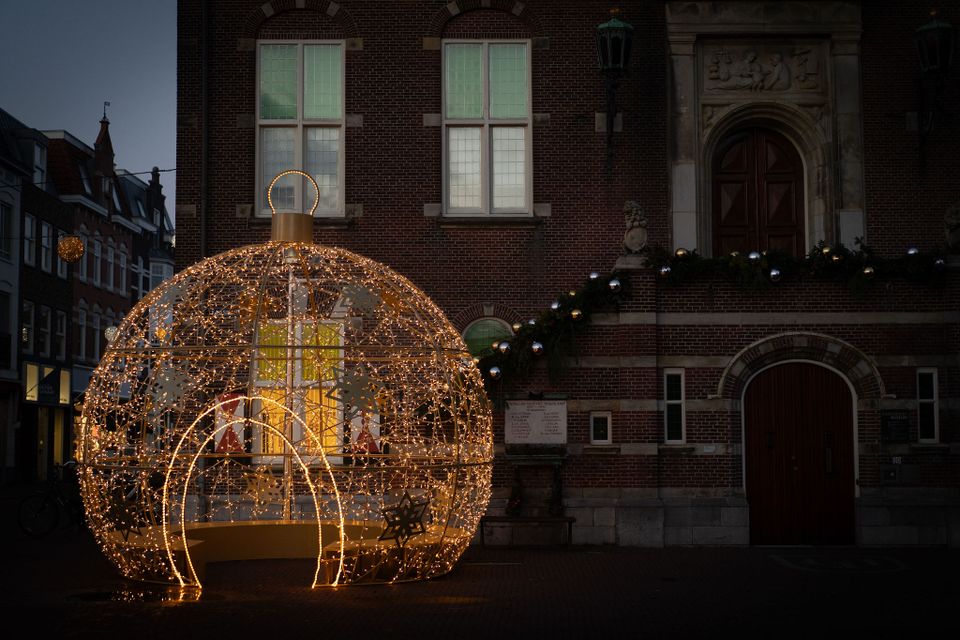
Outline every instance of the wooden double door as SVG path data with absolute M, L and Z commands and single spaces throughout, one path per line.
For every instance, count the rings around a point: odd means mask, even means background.
M 762 371 L 751 380 L 743 397 L 746 479 L 746 496 L 750 509 L 750 544 L 854 544 L 854 484 L 853 409 L 851 393 L 845 381 L 831 370 L 810 363 L 785 363 Z
M 805 253 L 803 163 L 793 144 L 780 133 L 763 128 L 737 130 L 721 142 L 713 158 L 712 206 L 713 210 L 713 255 L 725 255 L 733 251 L 776 249 L 798 257 Z

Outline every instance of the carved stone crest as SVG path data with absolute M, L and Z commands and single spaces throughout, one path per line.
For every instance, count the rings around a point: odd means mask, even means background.
M 646 231 L 647 220 L 639 204 L 635 201 L 626 201 L 624 205 L 623 211 L 625 215 L 626 229 L 623 242 L 624 246 L 628 253 L 637 253 L 643 250 L 647 245 L 647 229 Z

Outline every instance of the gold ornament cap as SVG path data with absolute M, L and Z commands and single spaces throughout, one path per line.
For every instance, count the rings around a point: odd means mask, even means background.
M 267 197 L 272 214 L 271 241 L 313 243 L 313 215 L 319 203 L 319 188 L 313 177 L 304 171 L 296 170 L 288 170 L 280 173 L 273 179 L 268 188 Z M 308 180 L 314 188 L 316 196 L 313 205 L 308 213 L 292 212 L 277 212 L 272 201 L 272 189 L 281 178 L 288 175 L 298 175 Z

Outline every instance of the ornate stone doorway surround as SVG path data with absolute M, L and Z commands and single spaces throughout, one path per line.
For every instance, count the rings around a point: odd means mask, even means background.
M 665 8 L 669 47 L 670 207 L 673 247 L 697 248 L 703 255 L 712 255 L 711 160 L 718 141 L 740 126 L 763 126 L 778 131 L 794 143 L 804 162 L 807 249 L 821 240 L 853 246 L 855 238 L 865 236 L 859 40 L 861 29 L 859 6 L 852 2 L 668 2 Z

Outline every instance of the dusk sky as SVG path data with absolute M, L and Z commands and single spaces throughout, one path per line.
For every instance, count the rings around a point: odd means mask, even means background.
M 27 2 L 0 1 L 0 24 L 4 25 L 0 48 L 4 79 L 0 86 L 0 107 L 29 126 L 40 130 L 64 129 L 92 147 L 98 133 L 104 100 L 112 103 L 107 112 L 118 167 L 132 172 L 149 171 L 154 165 L 164 169 L 175 168 L 176 116 L 176 0 L 31 0 Z M 161 174 L 170 215 L 174 217 L 175 171 Z

